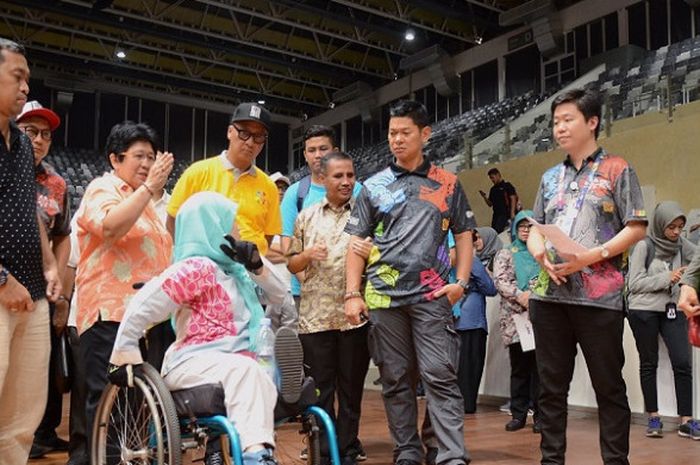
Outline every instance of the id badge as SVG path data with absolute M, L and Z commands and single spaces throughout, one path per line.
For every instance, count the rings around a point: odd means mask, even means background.
M 666 304 L 666 316 L 668 320 L 675 320 L 677 316 L 677 308 L 675 303 L 671 302 L 670 302 Z
M 563 215 L 558 218 L 556 223 L 559 227 L 567 236 L 571 237 L 572 230 L 573 226 L 577 213 L 576 209 L 571 206 L 568 206 L 565 211 Z

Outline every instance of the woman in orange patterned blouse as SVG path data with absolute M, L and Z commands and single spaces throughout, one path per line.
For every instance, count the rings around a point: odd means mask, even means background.
M 80 252 L 76 278 L 77 294 L 77 325 L 80 336 L 80 348 L 85 365 L 87 393 L 86 408 L 87 425 L 91 432 L 95 411 L 102 391 L 107 382 L 107 367 L 119 324 L 129 301 L 135 292 L 132 284 L 146 281 L 159 274 L 169 265 L 173 242 L 157 215 L 151 200 L 154 193 L 162 189 L 173 167 L 173 154 L 156 152 L 156 134 L 149 126 L 128 121 L 113 126 L 107 140 L 106 149 L 113 171 L 93 180 L 87 188 L 77 213 L 78 237 Z

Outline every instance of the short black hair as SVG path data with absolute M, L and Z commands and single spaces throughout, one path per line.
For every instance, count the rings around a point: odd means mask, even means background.
M 410 117 L 420 130 L 429 125 L 429 117 L 426 108 L 422 103 L 412 100 L 400 100 L 390 107 L 390 117 Z
M 346 160 L 353 161 L 352 157 L 346 153 L 341 151 L 331 151 L 322 157 L 320 161 L 320 166 L 321 172 L 325 174 L 327 172 L 327 168 L 331 160 Z
M 328 137 L 331 143 L 335 148 L 336 144 L 336 135 L 334 130 L 332 127 L 324 125 L 312 125 L 305 131 L 304 136 L 304 142 L 311 138 L 316 137 Z
M 0 63 L 4 62 L 4 56 L 1 52 L 6 50 L 10 52 L 19 54 L 25 57 L 26 53 L 25 47 L 15 42 L 8 39 L 2 38 L 0 36 Z
M 558 106 L 567 103 L 574 103 L 579 111 L 584 115 L 586 121 L 589 121 L 594 116 L 598 118 L 598 123 L 594 132 L 596 140 L 599 134 L 601 121 L 602 109 L 602 101 L 599 93 L 591 89 L 578 89 L 571 89 L 556 96 L 551 105 L 551 111 L 552 117 Z
M 123 160 L 124 154 L 135 142 L 145 142 L 150 143 L 154 151 L 158 150 L 159 146 L 156 132 L 147 123 L 137 123 L 127 120 L 112 127 L 106 141 L 105 152 L 111 165 L 110 154 L 114 153 L 120 162 Z
M 500 171 L 496 168 L 492 168 L 488 171 L 487 175 L 489 176 L 498 174 L 499 175 L 500 175 Z

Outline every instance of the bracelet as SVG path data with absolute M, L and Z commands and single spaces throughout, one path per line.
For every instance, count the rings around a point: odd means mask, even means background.
M 154 193 L 152 189 L 144 182 L 142 185 L 147 191 L 150 195 L 152 198 L 154 195 Z
M 345 293 L 344 298 L 345 301 L 349 300 L 353 298 L 362 298 L 362 293 L 359 291 L 350 291 Z

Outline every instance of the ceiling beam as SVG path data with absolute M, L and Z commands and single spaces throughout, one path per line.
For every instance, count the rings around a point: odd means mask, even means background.
M 469 37 L 458 35 L 448 31 L 444 31 L 411 19 L 401 14 L 394 14 L 365 5 L 356 1 L 344 0 L 330 0 L 333 2 L 349 8 L 359 10 L 369 14 L 393 20 L 417 28 L 421 29 L 443 36 L 458 40 L 466 43 L 473 44 L 475 43 L 473 37 Z
M 166 52 L 174 57 L 198 61 L 222 68 L 233 69 L 250 73 L 251 69 L 250 67 L 227 62 L 216 57 L 208 58 L 203 55 L 194 55 L 183 51 L 170 48 L 161 45 L 155 46 L 121 39 L 117 37 L 85 31 L 77 28 L 64 26 L 53 23 L 49 23 L 43 20 L 35 20 L 27 18 L 23 18 L 12 14 L 4 14 L 5 18 L 19 22 L 25 25 L 28 24 L 46 29 L 74 35 L 77 33 L 82 36 L 97 40 L 104 46 L 102 40 L 107 40 L 113 42 L 113 48 L 119 46 L 128 47 L 132 50 L 139 50 L 156 53 L 159 52 Z M 338 90 L 339 87 L 310 81 L 296 77 L 290 74 L 283 74 L 256 68 L 253 72 L 260 74 L 300 84 L 307 84 L 328 90 Z
M 135 71 L 139 73 L 150 73 L 156 81 L 163 81 L 164 77 L 180 81 L 185 81 L 197 84 L 202 87 L 213 87 L 218 88 L 222 91 L 233 91 L 238 93 L 250 95 L 250 98 L 256 98 L 261 93 L 256 90 L 225 83 L 193 77 L 162 70 L 155 67 L 149 69 L 142 66 L 137 66 L 124 62 L 116 63 L 110 58 L 102 58 L 83 54 L 79 52 L 71 51 L 58 50 L 43 46 L 29 43 L 24 46 L 31 51 L 36 50 L 42 52 L 44 57 L 49 56 L 62 57 L 80 61 L 86 60 L 90 62 L 96 63 L 117 69 Z M 272 99 L 296 103 L 318 108 L 326 108 L 324 104 L 303 99 L 303 92 L 305 87 L 303 84 L 298 97 L 289 97 L 277 94 L 269 96 Z M 54 62 L 60 63 L 60 60 L 54 60 Z
M 305 30 L 310 32 L 324 35 L 332 38 L 350 42 L 366 47 L 397 55 L 402 57 L 407 55 L 395 49 L 370 42 L 357 37 L 340 34 L 303 23 L 291 21 L 284 18 L 270 5 L 272 16 L 252 9 L 232 5 L 221 1 L 207 0 L 194 0 L 198 3 L 201 3 L 209 6 L 213 6 L 235 12 L 244 14 L 266 20 L 272 20 L 277 23 L 293 28 Z
M 325 66 L 331 66 L 360 74 L 368 75 L 377 78 L 386 79 L 387 76 L 377 72 L 365 70 L 334 61 L 325 61 L 321 59 L 292 50 L 281 50 L 277 47 L 260 43 L 247 39 L 231 37 L 230 35 L 204 30 L 162 19 L 156 18 L 146 18 L 142 15 L 123 10 L 120 10 L 113 7 L 102 10 L 105 13 L 118 17 L 127 18 L 138 22 L 147 20 L 149 24 L 154 24 L 179 31 L 211 38 L 219 40 L 232 45 L 241 45 L 262 50 L 269 53 L 277 55 L 290 56 L 301 60 L 310 61 L 322 64 Z M 84 8 L 91 8 L 91 3 L 80 0 L 62 0 L 62 3 L 70 4 Z M 110 23 L 114 26 L 116 26 L 113 16 Z M 94 18 L 95 14 L 89 17 Z M 26 0 L 20 3 L 26 3 Z M 235 53 L 240 52 L 237 49 Z
M 505 10 L 499 8 L 495 6 L 495 1 L 470 0 L 469 0 L 465 0 L 465 2 L 470 4 L 475 5 L 500 14 Z

